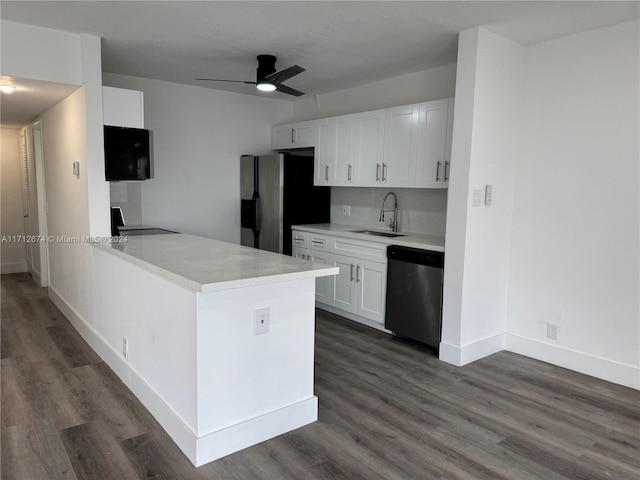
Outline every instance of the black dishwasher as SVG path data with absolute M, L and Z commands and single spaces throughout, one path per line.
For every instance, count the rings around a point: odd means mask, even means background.
M 398 336 L 416 340 L 438 349 L 441 336 L 441 315 L 444 253 L 427 250 L 392 245 L 387 248 L 388 264 L 385 327 Z

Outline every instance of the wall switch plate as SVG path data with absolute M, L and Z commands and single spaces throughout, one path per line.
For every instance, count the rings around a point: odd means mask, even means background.
M 258 335 L 268 333 L 269 329 L 269 308 L 264 308 L 255 310 L 254 315 L 254 335 Z
M 351 214 L 351 206 L 346 205 L 344 206 L 343 207 L 342 214 L 345 216 L 350 216 Z
M 125 337 L 123 337 L 122 342 L 122 352 L 124 359 L 128 361 L 129 357 L 129 352 L 128 339 Z
M 484 202 L 486 206 L 490 206 L 492 202 L 492 185 L 488 183 L 485 187 L 485 197 Z
M 481 206 L 482 202 L 482 196 L 483 192 L 482 189 L 474 189 L 473 191 L 472 202 L 472 206 L 476 207 Z
M 547 337 L 548 339 L 557 340 L 557 331 L 558 327 L 557 324 L 549 323 L 547 323 Z
M 79 177 L 80 173 L 80 168 L 79 163 L 80 162 L 76 161 L 74 162 L 73 163 L 73 175 L 77 177 Z

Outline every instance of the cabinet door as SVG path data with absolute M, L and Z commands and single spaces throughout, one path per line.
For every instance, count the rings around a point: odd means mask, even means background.
M 293 124 L 287 124 L 285 125 L 277 125 L 272 128 L 272 150 L 278 150 L 292 148 L 293 137 L 294 133 Z
M 329 124 L 328 119 L 323 119 L 318 121 L 317 136 L 317 143 L 314 154 L 314 164 L 315 169 L 314 182 L 314 186 L 328 186 L 331 172 L 329 162 L 330 151 L 329 132 Z
M 386 282 L 387 264 L 372 262 L 364 260 L 357 260 L 358 264 L 356 269 L 357 301 L 355 313 L 369 319 L 384 324 L 386 297 Z
M 417 153 L 419 117 L 419 104 L 403 106 L 387 109 L 385 123 L 383 163 L 381 171 L 381 185 L 392 187 L 408 187 L 415 186 L 415 176 Z
M 103 89 L 103 123 L 106 125 L 135 128 L 144 128 L 144 115 L 143 92 L 119 88 L 109 87 L 104 86 Z
M 443 185 L 447 188 L 449 182 L 451 163 L 452 139 L 453 127 L 454 113 L 455 97 L 448 98 L 447 128 L 445 144 L 445 168 L 444 172 Z
M 339 274 L 333 277 L 333 283 L 331 293 L 331 297 L 332 305 L 343 310 L 350 312 L 355 312 L 355 283 L 352 278 L 355 280 L 355 265 L 353 259 L 334 254 L 333 259 L 333 265 L 339 267 Z
M 416 172 L 416 186 L 424 188 L 443 188 L 445 173 L 445 151 L 447 123 L 448 99 L 421 103 L 419 109 L 419 136 Z
M 320 277 L 316 278 L 316 287 L 315 298 L 317 302 L 332 305 L 333 278 L 331 275 L 326 277 Z M 308 258 L 312 261 L 322 263 L 333 266 L 333 256 L 325 251 L 310 251 Z
M 292 247 L 292 257 L 301 259 L 306 260 L 308 259 L 308 249 L 301 247 L 294 247 L 296 246 Z
M 354 156 L 354 129 L 353 120 L 351 115 L 335 117 L 330 119 L 330 130 L 331 140 L 334 146 L 333 153 L 335 157 L 332 163 L 335 170 L 331 184 L 337 186 L 347 186 L 352 184 L 353 180 Z
M 316 147 L 316 132 L 318 121 L 309 121 L 295 124 L 294 123 L 292 147 L 297 148 Z
M 385 110 L 378 110 L 376 111 L 366 112 L 355 115 L 353 122 L 355 129 L 355 146 L 353 176 L 353 184 L 357 186 L 379 186 L 383 159 L 383 147 L 385 115 Z

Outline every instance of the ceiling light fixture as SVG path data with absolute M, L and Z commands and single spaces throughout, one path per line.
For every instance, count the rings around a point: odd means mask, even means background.
M 267 92 L 271 92 L 276 90 L 276 86 L 272 83 L 271 83 L 263 81 L 257 84 L 257 89 L 261 91 Z
M 13 93 L 16 89 L 16 87 L 15 86 L 6 84 L 7 85 L 0 85 L 0 91 L 3 93 Z

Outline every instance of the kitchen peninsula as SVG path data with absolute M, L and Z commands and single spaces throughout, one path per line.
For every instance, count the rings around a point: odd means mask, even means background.
M 93 326 L 80 325 L 92 345 L 156 418 L 194 465 L 198 466 L 317 420 L 317 398 L 313 395 L 315 278 L 338 274 L 338 268 L 241 246 L 184 234 L 129 237 L 127 243 L 93 244 L 94 280 L 97 284 Z M 264 318 L 268 322 L 266 327 L 258 325 Z

